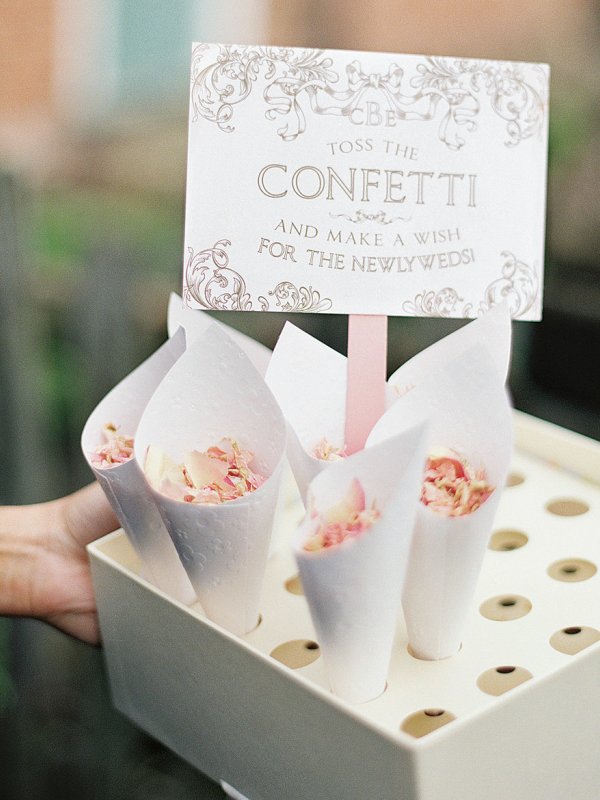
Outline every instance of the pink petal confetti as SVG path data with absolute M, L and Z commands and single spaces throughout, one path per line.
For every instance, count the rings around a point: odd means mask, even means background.
M 178 465 L 158 448 L 150 446 L 146 454 L 145 471 L 149 482 L 160 492 L 171 498 L 184 502 L 200 504 L 218 504 L 241 497 L 259 488 L 266 479 L 252 468 L 254 453 L 243 449 L 234 439 L 224 438 L 217 445 L 209 447 L 206 452 L 192 451 L 185 454 L 184 463 Z
M 496 489 L 487 482 L 485 470 L 475 470 L 457 453 L 451 450 L 443 450 L 439 452 L 430 454 L 426 464 L 421 493 L 421 502 L 435 512 L 445 516 L 462 516 L 471 513 L 481 506 Z
M 338 504 L 330 508 L 324 515 L 328 523 L 333 523 L 342 522 L 365 510 L 365 503 L 366 503 L 364 491 L 361 484 L 357 479 L 353 479 L 347 494 Z
M 313 449 L 312 454 L 314 458 L 324 461 L 334 461 L 341 460 L 347 457 L 346 446 L 339 448 L 328 441 L 327 438 L 323 437 L 317 443 Z
M 186 472 L 191 482 L 191 486 L 200 487 L 210 485 L 214 483 L 223 483 L 228 473 L 228 464 L 221 460 L 218 456 L 212 455 L 210 451 L 203 453 L 195 450 L 185 454 L 184 460 Z
M 125 462 L 129 461 L 133 456 L 134 437 L 117 433 L 119 428 L 112 423 L 106 423 L 103 427 L 103 434 L 106 440 L 104 444 L 98 446 L 90 457 L 92 465 L 98 468 L 103 469 L 111 468 Z
M 349 539 L 355 538 L 371 528 L 374 522 L 381 516 L 374 503 L 367 510 L 364 489 L 356 478 L 351 483 L 347 494 L 343 500 L 322 514 L 312 511 L 310 516 L 315 519 L 316 525 L 304 544 L 304 550 L 309 551 L 317 551 L 337 545 Z

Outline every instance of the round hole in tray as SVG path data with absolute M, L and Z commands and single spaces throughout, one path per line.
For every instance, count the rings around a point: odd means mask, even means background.
M 524 616 L 531 610 L 532 606 L 531 602 L 525 597 L 518 595 L 501 595 L 490 598 L 480 605 L 480 614 L 490 620 L 499 621 L 510 621 Z
M 479 689 L 485 693 L 495 696 L 499 696 L 532 678 L 532 674 L 527 670 L 518 666 L 500 666 L 484 671 L 478 678 L 476 683 Z
M 448 711 L 443 709 L 432 708 L 430 709 L 424 709 L 407 716 L 402 722 L 400 726 L 401 730 L 416 738 L 424 736 L 442 727 L 452 721 L 456 719 L 455 715 Z
M 263 621 L 263 619 L 262 614 L 259 613 L 255 626 L 250 630 L 246 633 L 251 633 L 256 630 L 262 625 Z
M 565 559 L 553 563 L 548 568 L 548 574 L 556 580 L 564 582 L 578 582 L 586 580 L 592 577 L 596 574 L 597 570 L 596 566 L 591 562 L 583 559 Z
M 320 657 L 320 649 L 318 644 L 312 640 L 302 639 L 286 641 L 279 645 L 271 651 L 270 656 L 293 669 L 296 669 L 304 667 L 310 664 Z
M 291 593 L 297 595 L 303 595 L 304 593 L 300 578 L 301 577 L 297 574 L 286 580 L 284 585 L 286 590 Z
M 510 551 L 518 549 L 524 546 L 528 541 L 527 535 L 521 531 L 514 529 L 502 529 L 494 532 L 491 537 L 488 545 L 489 549 L 497 551 Z
M 508 488 L 522 484 L 525 480 L 525 477 L 519 473 L 515 472 L 510 472 L 506 478 L 505 487 Z
M 568 517 L 581 515 L 589 511 L 589 507 L 585 502 L 569 498 L 561 498 L 548 502 L 546 505 L 546 509 L 551 513 L 555 515 Z
M 558 651 L 569 655 L 573 655 L 581 651 L 600 640 L 600 631 L 590 627 L 581 626 L 564 628 L 554 633 L 550 638 L 550 643 L 553 648 Z

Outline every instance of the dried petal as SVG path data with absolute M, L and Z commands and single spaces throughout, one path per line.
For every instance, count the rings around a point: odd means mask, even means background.
M 331 443 L 323 436 L 317 443 L 313 449 L 312 456 L 319 460 L 328 461 L 334 461 L 341 460 L 347 457 L 346 447 L 344 444 L 340 449 Z
M 209 447 L 205 453 L 196 450 L 185 453 L 184 463 L 178 465 L 158 448 L 149 446 L 144 470 L 149 481 L 158 491 L 174 499 L 197 504 L 217 504 L 238 498 L 259 488 L 266 479 L 250 467 L 255 454 L 241 448 L 235 440 L 224 438 L 217 445 Z
M 311 519 L 315 520 L 315 526 L 304 544 L 304 550 L 309 551 L 316 551 L 337 545 L 349 539 L 358 537 L 370 528 L 381 515 L 373 502 L 370 509 L 366 508 L 364 489 L 357 479 L 353 479 L 346 496 L 340 503 L 321 514 L 311 509 Z
M 151 485 L 158 487 L 164 479 L 176 483 L 180 481 L 180 468 L 166 453 L 156 446 L 150 445 L 145 456 L 144 470 L 148 480 Z
M 461 516 L 471 513 L 481 506 L 494 491 L 494 487 L 488 484 L 484 470 L 475 471 L 464 458 L 452 450 L 441 450 L 430 454 L 426 464 L 421 493 L 421 502 L 432 510 L 444 516 Z
M 216 482 L 222 483 L 226 477 L 228 472 L 228 465 L 218 457 L 212 456 L 209 452 L 203 453 L 195 450 L 186 453 L 184 457 L 185 468 L 193 486 L 198 487 L 209 485 Z
M 96 468 L 104 469 L 113 467 L 130 460 L 134 453 L 133 449 L 134 441 L 133 437 L 128 435 L 122 435 L 117 433 L 118 429 L 114 423 L 106 423 L 103 427 L 103 434 L 105 439 L 105 443 L 97 447 L 90 457 L 91 462 Z
M 326 512 L 325 517 L 328 523 L 342 522 L 365 510 L 365 505 L 366 501 L 363 487 L 357 479 L 353 479 L 351 483 L 347 494 L 337 505 L 332 507 Z

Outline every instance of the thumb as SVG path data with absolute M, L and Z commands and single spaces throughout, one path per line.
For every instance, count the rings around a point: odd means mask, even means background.
M 99 483 L 95 482 L 64 498 L 64 518 L 67 529 L 71 535 L 79 545 L 84 546 L 119 527 L 119 523 Z

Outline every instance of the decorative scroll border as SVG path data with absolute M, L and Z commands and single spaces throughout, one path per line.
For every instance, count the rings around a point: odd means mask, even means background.
M 539 85 L 525 77 L 524 64 L 436 57 L 425 57 L 412 75 L 405 74 L 404 68 L 392 62 L 386 74 L 364 72 L 359 61 L 355 60 L 346 66 L 345 83 L 333 68 L 333 61 L 323 50 L 221 45 L 215 60 L 206 63 L 206 55 L 215 46 L 203 44 L 195 46 L 192 55 L 191 102 L 193 122 L 203 119 L 217 125 L 223 132 L 232 132 L 235 107 L 245 100 L 259 81 L 263 86 L 263 98 L 267 106 L 265 117 L 270 120 L 281 118 L 284 123 L 276 132 L 285 141 L 293 141 L 306 131 L 306 113 L 350 117 L 366 92 L 374 89 L 399 121 L 438 122 L 437 138 L 452 150 L 459 150 L 467 143 L 463 133 L 475 134 L 483 100 L 487 100 L 494 113 L 506 123 L 506 146 L 513 146 L 542 132 L 548 114 L 547 83 L 542 67 L 537 66 Z

